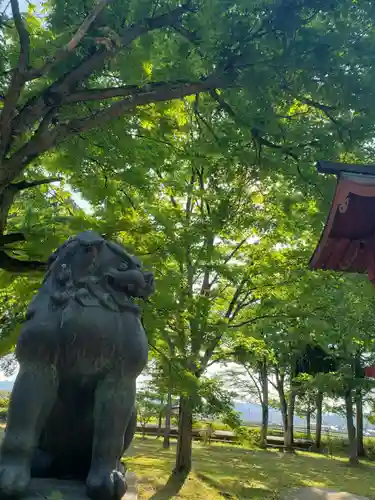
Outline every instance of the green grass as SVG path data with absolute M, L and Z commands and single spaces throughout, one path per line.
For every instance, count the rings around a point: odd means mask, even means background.
M 306 453 L 298 453 L 294 455 L 284 454 L 272 451 L 264 451 L 222 444 L 203 445 L 199 443 L 194 443 L 193 471 L 182 486 L 173 481 L 168 481 L 174 463 L 175 445 L 169 450 L 162 450 L 161 441 L 152 438 L 146 439 L 136 438 L 125 458 L 128 468 L 136 473 L 138 478 L 140 499 L 165 500 L 169 498 L 195 500 L 234 499 L 242 500 L 251 499 L 281 499 L 286 491 L 291 488 L 307 486 L 324 487 L 375 498 L 375 464 L 365 463 L 357 468 L 349 468 L 344 458 L 331 458 L 321 455 Z
M 175 481 L 168 481 L 174 464 L 175 452 L 175 444 L 173 440 L 171 450 L 163 450 L 161 439 L 136 437 L 126 455 L 125 460 L 129 469 L 137 474 L 139 486 L 139 500 L 165 500 L 169 499 L 204 500 L 224 499 L 231 500 L 275 500 L 282 499 L 288 489 L 306 486 L 326 487 L 375 499 L 375 463 L 363 462 L 361 466 L 356 468 L 348 468 L 346 458 L 333 458 L 316 454 L 299 452 L 292 455 L 279 453 L 275 451 L 266 451 L 219 443 L 204 445 L 198 442 L 194 442 L 193 463 L 193 471 L 183 485 Z M 0 438 L 3 433 L 0 428 Z

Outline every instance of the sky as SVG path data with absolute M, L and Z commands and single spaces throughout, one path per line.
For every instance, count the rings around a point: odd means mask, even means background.
M 39 8 L 41 4 L 41 1 L 39 0 L 34 0 L 30 2 L 30 1 L 23 0 L 19 0 L 19 4 L 21 12 L 22 11 L 26 11 L 28 7 L 28 4 L 32 4 Z

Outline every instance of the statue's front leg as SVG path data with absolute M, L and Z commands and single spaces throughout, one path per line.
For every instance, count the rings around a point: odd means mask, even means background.
M 8 421 L 0 452 L 0 498 L 19 495 L 24 491 L 30 480 L 31 459 L 37 444 L 41 430 L 56 398 L 58 382 L 55 366 L 36 363 L 22 363 L 12 392 L 8 414 Z
M 119 463 L 123 453 L 125 431 L 134 412 L 136 386 L 134 379 L 125 379 L 113 374 L 108 376 L 100 382 L 96 390 L 95 396 L 94 419 L 94 433 L 91 468 L 86 482 L 88 496 L 95 500 L 118 500 L 126 493 L 126 484 L 125 479 L 119 469 Z

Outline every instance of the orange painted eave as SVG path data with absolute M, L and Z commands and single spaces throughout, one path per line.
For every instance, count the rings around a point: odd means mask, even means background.
M 368 254 L 375 255 L 371 250 L 375 248 L 374 242 L 375 228 L 375 179 L 371 177 L 357 181 L 340 177 L 337 184 L 329 215 L 317 247 L 310 261 L 310 268 L 361 273 L 368 272 L 369 263 Z

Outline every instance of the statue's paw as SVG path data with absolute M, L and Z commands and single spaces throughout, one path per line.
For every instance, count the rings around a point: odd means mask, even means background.
M 20 495 L 24 492 L 28 485 L 30 481 L 30 472 L 29 467 L 24 465 L 14 464 L 7 465 L 0 465 L 0 498 L 12 497 Z
M 93 500 L 119 500 L 125 495 L 127 488 L 125 477 L 121 472 L 115 470 L 111 471 L 105 470 L 101 470 L 97 471 L 91 471 L 86 481 L 87 493 L 88 497 Z

